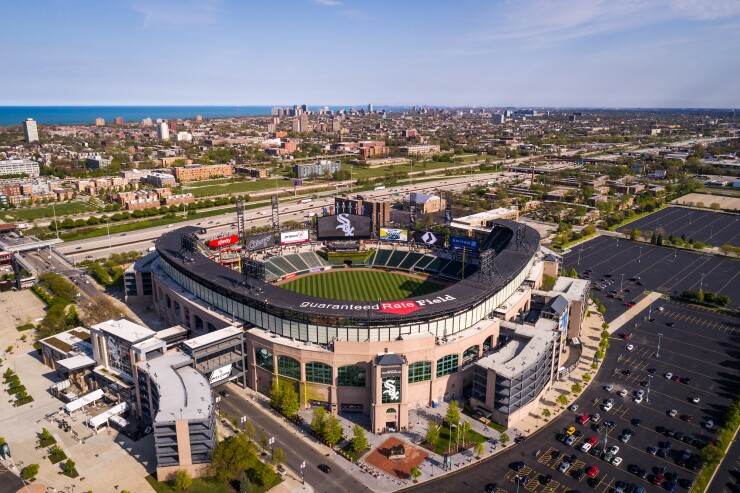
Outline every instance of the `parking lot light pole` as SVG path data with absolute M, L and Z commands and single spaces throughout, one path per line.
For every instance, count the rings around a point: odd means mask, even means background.
M 641 263 L 641 253 L 642 247 L 639 247 L 638 263 Z
M 705 273 L 703 273 L 701 274 L 700 285 L 700 291 L 702 291 L 703 285 L 703 279 L 705 275 Z
M 620 292 L 623 291 L 623 286 L 624 274 L 621 274 L 620 291 Z
M 656 354 L 656 358 L 659 358 L 660 345 L 660 341 L 662 336 L 662 333 L 658 333 L 658 342 Z
M 650 374 L 648 374 L 648 382 L 646 398 L 646 403 L 650 404 L 649 398 L 651 385 L 652 383 L 652 375 Z

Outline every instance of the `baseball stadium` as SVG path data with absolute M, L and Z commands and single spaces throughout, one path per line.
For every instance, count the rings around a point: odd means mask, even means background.
M 334 413 L 366 415 L 375 434 L 407 428 L 410 410 L 468 397 L 478 412 L 508 427 L 522 418 L 563 370 L 560 359 L 564 343 L 578 337 L 585 310 L 585 291 L 578 280 L 559 279 L 554 289 L 542 290 L 543 276 L 557 277 L 562 259 L 540 245 L 539 232 L 522 223 L 503 219 L 468 231 L 448 227 L 422 232 L 387 227 L 369 215 L 343 213 L 317 217 L 308 228 L 247 236 L 241 231 L 226 237 L 211 238 L 200 228 L 186 227 L 163 234 L 156 242 L 156 252 L 140 263 L 135 284 L 148 286 L 148 295 L 138 297 L 138 302 L 147 302 L 168 326 L 181 325 L 195 335 L 203 335 L 231 325 L 243 328 L 247 365 L 245 385 L 267 394 L 274 380 L 293 383 L 304 407 L 321 406 Z

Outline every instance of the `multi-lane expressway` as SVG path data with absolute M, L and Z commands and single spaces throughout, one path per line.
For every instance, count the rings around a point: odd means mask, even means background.
M 235 230 L 236 217 L 234 208 L 229 208 L 224 214 L 204 218 L 200 217 L 174 224 L 125 233 L 116 233 L 88 239 L 67 242 L 58 245 L 57 250 L 64 254 L 75 263 L 88 258 L 108 257 L 110 253 L 129 251 L 145 251 L 152 246 L 157 238 L 171 229 L 188 225 L 206 227 L 209 233 L 215 235 Z M 460 191 L 477 184 L 485 184 L 491 181 L 510 181 L 523 176 L 521 173 L 497 172 L 457 177 L 443 177 L 438 180 L 420 183 L 399 185 L 379 190 L 360 192 L 364 197 L 377 199 L 386 198 L 394 198 L 398 193 L 398 198 L 411 191 L 431 193 L 450 191 Z M 333 205 L 333 192 L 313 199 L 308 203 L 299 204 L 295 201 L 286 202 L 284 198 L 279 209 L 281 222 L 292 221 L 303 222 L 309 212 L 320 212 L 322 207 Z M 270 205 L 245 211 L 245 222 L 248 227 L 258 227 L 267 225 L 271 222 Z M 347 193 L 346 189 L 335 193 Z M 106 229 L 104 224 L 100 229 Z

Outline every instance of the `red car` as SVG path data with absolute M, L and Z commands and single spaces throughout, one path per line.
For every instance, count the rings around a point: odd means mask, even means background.
M 683 415 L 682 414 L 681 419 L 686 422 L 691 423 L 693 419 L 691 415 Z
M 657 486 L 660 486 L 664 480 L 664 474 L 660 473 L 653 477 L 652 483 Z
M 596 437 L 592 437 L 590 439 L 589 437 L 587 444 L 588 442 L 591 446 L 595 446 L 598 442 L 598 440 Z
M 584 414 L 577 419 L 578 423 L 583 424 L 590 420 L 590 415 L 587 413 Z
M 671 379 L 674 381 L 680 381 L 681 379 L 681 377 L 677 375 L 674 375 Z
M 626 302 L 625 301 L 624 306 L 631 307 L 635 306 L 633 302 Z
M 596 466 L 591 466 L 587 468 L 586 473 L 587 475 L 591 477 L 595 477 L 599 471 L 599 468 Z

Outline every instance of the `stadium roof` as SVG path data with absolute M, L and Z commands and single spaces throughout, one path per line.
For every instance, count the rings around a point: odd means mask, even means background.
M 483 301 L 512 280 L 530 261 L 540 243 L 537 231 L 523 224 L 500 219 L 497 224 L 515 231 L 519 229 L 525 232 L 528 242 L 517 245 L 513 238 L 495 257 L 495 271 L 490 279 L 483 275 L 472 274 L 454 284 L 427 296 L 419 296 L 396 301 L 342 301 L 319 298 L 292 292 L 271 284 L 249 279 L 246 285 L 243 274 L 222 266 L 199 253 L 182 250 L 182 235 L 199 231 L 198 227 L 184 227 L 164 234 L 157 240 L 156 247 L 162 258 L 182 274 L 223 295 L 246 304 L 263 312 L 271 313 L 283 318 L 309 322 L 319 322 L 340 325 L 349 321 L 382 325 L 422 319 L 434 319 L 454 313 Z

